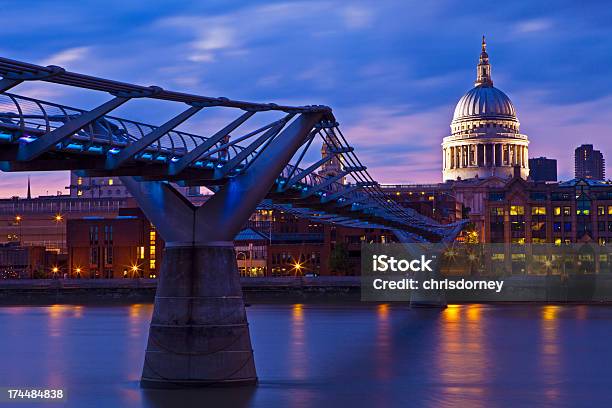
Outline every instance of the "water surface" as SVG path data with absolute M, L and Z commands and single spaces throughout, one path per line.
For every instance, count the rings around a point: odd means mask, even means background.
M 390 406 L 457 407 L 556 406 L 609 406 L 612 399 L 612 307 L 590 306 L 499 306 L 477 305 L 452 306 L 443 311 L 410 309 L 393 305 L 255 305 L 247 309 L 260 384 L 256 388 L 179 391 L 141 390 L 138 386 L 152 305 L 136 304 L 127 306 L 20 306 L 0 308 L 0 387 L 62 387 L 67 393 L 66 407 L 215 407 L 219 406 L 270 407 L 385 407 Z M 63 404 L 44 403 L 37 406 L 59 406 Z M 30 405 L 21 403 L 13 406 L 24 407 Z

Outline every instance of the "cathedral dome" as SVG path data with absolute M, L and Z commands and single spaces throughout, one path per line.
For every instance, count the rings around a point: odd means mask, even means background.
M 466 93 L 459 101 L 456 106 L 453 117 L 453 122 L 465 120 L 484 119 L 497 119 L 516 120 L 516 111 L 510 99 L 505 93 L 491 85 L 478 85 Z
M 526 179 L 529 173 L 528 154 L 528 136 L 520 133 L 520 126 L 514 105 L 506 94 L 493 86 L 489 58 L 486 48 L 487 44 L 483 35 L 481 50 L 474 87 L 464 94 L 456 105 L 450 126 L 451 134 L 443 139 L 442 145 L 443 155 L 443 180 L 451 180 L 493 177 L 514 177 L 519 170 L 521 177 Z

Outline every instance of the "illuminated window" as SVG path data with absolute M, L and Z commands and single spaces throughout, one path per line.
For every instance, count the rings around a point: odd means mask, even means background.
M 607 207 L 608 211 L 608 215 L 612 215 L 612 206 L 609 206 Z
M 77 181 L 77 185 L 81 185 L 83 184 L 83 180 L 82 177 L 78 177 Z
M 138 248 L 139 256 L 140 259 L 144 259 L 145 255 L 145 248 L 146 247 L 142 246 Z
M 503 207 L 494 207 L 492 208 L 491 209 L 491 215 L 502 216 L 504 215 L 504 211 Z
M 605 207 L 603 206 L 598 206 L 597 209 L 597 214 L 600 215 L 604 215 L 605 213 Z
M 78 191 L 77 189 L 77 196 L 81 196 L 83 195 L 83 191 L 79 189 Z
M 558 216 L 561 215 L 561 207 L 554 207 L 554 215 Z
M 108 180 L 108 185 L 112 185 L 114 184 L 114 180 L 112 178 Z
M 510 206 L 510 215 L 524 215 L 524 207 L 522 206 Z
M 572 215 L 571 214 L 571 207 L 563 207 L 563 215 L 566 216 Z
M 150 269 L 155 269 L 156 265 L 156 231 L 152 229 L 149 233 L 149 265 Z
M 561 238 L 555 238 L 554 243 L 555 245 L 560 246 L 561 244 Z
M 532 207 L 531 212 L 532 215 L 546 215 L 546 208 L 544 207 Z

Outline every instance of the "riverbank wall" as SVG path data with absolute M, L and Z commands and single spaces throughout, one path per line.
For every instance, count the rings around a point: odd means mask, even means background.
M 0 305 L 17 304 L 82 303 L 104 303 L 115 302 L 120 303 L 153 302 L 157 284 L 156 279 L 36 279 L 24 280 L 0 280 Z M 241 278 L 241 283 L 246 302 L 276 302 L 317 300 L 315 301 L 360 301 L 360 277 L 275 277 L 273 278 Z
M 71 303 L 77 304 L 100 303 L 153 303 L 157 283 L 156 279 L 37 279 L 35 280 L 0 280 L 0 305 Z M 524 302 L 545 303 L 589 303 L 612 304 L 612 276 L 602 275 L 579 275 L 562 277 L 557 275 L 545 276 L 533 276 L 523 275 L 504 277 L 504 289 L 500 294 L 493 291 L 483 291 L 468 293 L 460 291 L 447 291 L 444 296 L 447 303 L 520 303 Z M 361 277 L 270 277 L 268 278 L 240 278 L 246 303 L 277 302 L 359 302 L 361 298 Z

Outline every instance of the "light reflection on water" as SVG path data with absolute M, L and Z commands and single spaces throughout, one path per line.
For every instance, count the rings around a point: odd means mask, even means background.
M 137 304 L 124 306 L 84 306 L 62 305 L 0 308 L 0 359 L 4 373 L 0 378 L 0 386 L 61 387 L 67 391 L 69 406 L 174 407 L 179 398 L 182 406 L 305 407 L 343 405 L 354 407 L 418 406 L 439 407 L 567 406 L 607 405 L 612 374 L 609 340 L 612 336 L 612 308 L 588 306 L 525 306 L 451 305 L 445 310 L 413 310 L 398 304 L 310 305 L 254 305 L 248 312 L 260 384 L 257 388 L 178 391 L 141 390 L 138 386 L 152 305 Z
M 290 351 L 289 358 L 291 370 L 291 378 L 297 380 L 305 380 L 307 375 L 308 367 L 308 359 L 306 345 L 306 335 L 304 325 L 304 313 L 302 304 L 296 304 L 292 306 L 291 329 L 291 335 L 289 343 Z
M 438 378 L 443 386 L 441 394 L 444 400 L 461 400 L 473 407 L 487 407 L 487 398 L 485 385 L 489 372 L 492 356 L 485 337 L 486 327 L 486 322 L 481 319 L 482 305 L 450 305 L 442 313 L 439 322 L 439 341 L 435 343 L 437 350 L 434 354 L 434 359 Z
M 559 321 L 558 320 L 559 306 L 551 305 L 542 307 L 541 332 L 541 348 L 540 355 L 542 378 L 545 385 L 544 394 L 547 401 L 553 404 L 558 403 L 561 396 L 560 393 L 559 374 L 561 370 L 562 357 L 560 351 L 558 332 Z
M 375 345 L 375 355 L 374 359 L 376 367 L 375 371 L 377 379 L 382 381 L 391 379 L 392 373 L 393 361 L 392 338 L 391 325 L 389 313 L 390 313 L 390 306 L 387 304 L 380 304 L 377 308 L 377 319 Z

